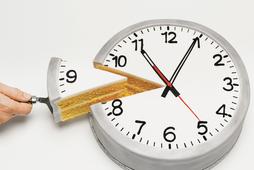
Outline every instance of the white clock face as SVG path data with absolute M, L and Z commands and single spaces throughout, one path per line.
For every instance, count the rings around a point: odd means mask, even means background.
M 164 87 L 159 89 L 149 91 L 132 96 L 119 99 L 103 104 L 106 120 L 123 135 L 122 136 L 141 144 L 156 149 L 165 149 L 170 150 L 183 149 L 187 149 L 209 141 L 231 123 L 232 118 L 235 116 L 239 101 L 240 87 L 241 86 L 236 68 L 227 51 L 214 40 L 209 37 L 204 33 L 185 27 L 169 25 L 158 25 L 139 30 L 129 35 L 116 44 L 105 59 L 103 65 L 147 79 L 164 85 Z

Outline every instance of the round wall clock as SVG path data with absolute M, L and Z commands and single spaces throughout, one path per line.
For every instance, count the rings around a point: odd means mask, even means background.
M 97 55 L 94 61 L 97 68 L 122 72 L 137 76 L 162 84 L 162 87 L 131 96 L 113 100 L 105 103 L 96 104 L 91 107 L 91 126 L 98 141 L 106 153 L 117 163 L 125 169 L 145 170 L 163 170 L 167 169 L 182 170 L 194 170 L 209 169 L 221 160 L 231 149 L 239 137 L 248 107 L 250 95 L 249 82 L 245 68 L 238 54 L 228 42 L 218 34 L 207 27 L 191 22 L 179 20 L 153 20 L 139 23 L 129 27 L 120 32 L 107 42 Z
M 40 100 L 49 106 L 57 122 L 67 120 L 91 112 L 90 121 L 92 129 L 101 147 L 114 161 L 125 169 L 138 170 L 163 170 L 167 169 L 178 170 L 198 170 L 209 169 L 218 163 L 232 148 L 239 137 L 250 100 L 250 90 L 248 78 L 245 68 L 238 54 L 228 42 L 218 34 L 210 29 L 196 23 L 179 20 L 152 20 L 139 23 L 129 27 L 120 32 L 107 42 L 97 55 L 94 61 L 94 66 L 100 71 L 93 75 L 86 75 L 87 68 L 94 70 L 88 65 L 78 68 L 64 60 L 57 58 L 51 60 L 48 73 L 48 86 L 49 98 Z M 93 87 L 96 83 L 95 79 L 99 79 L 103 85 L 117 79 L 120 83 L 85 92 L 76 97 L 72 94 L 82 91 L 86 87 Z

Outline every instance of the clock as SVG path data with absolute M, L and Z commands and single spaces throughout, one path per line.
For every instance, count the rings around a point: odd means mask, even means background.
M 113 100 L 108 102 L 95 104 L 91 108 L 90 122 L 97 141 L 109 157 L 125 169 L 145 170 L 162 170 L 166 169 L 183 170 L 194 170 L 209 169 L 218 163 L 232 148 L 239 137 L 250 100 L 250 91 L 247 73 L 239 55 L 235 50 L 222 36 L 208 28 L 199 24 L 187 21 L 177 20 L 151 20 L 132 25 L 117 34 L 107 42 L 97 55 L 94 61 L 95 67 L 106 71 L 126 73 L 162 84 L 162 87 L 134 95 Z
M 178 20 L 152 20 L 139 23 L 128 27 L 111 38 L 98 53 L 94 60 L 94 67 L 88 63 L 69 61 L 58 58 L 52 58 L 49 65 L 48 74 L 48 98 L 34 98 L 34 102 L 39 101 L 47 104 L 54 116 L 56 122 L 65 121 L 89 113 L 91 127 L 100 146 L 111 159 L 125 169 L 130 170 L 163 170 L 167 169 L 178 170 L 199 170 L 210 169 L 222 160 L 233 147 L 239 137 L 248 108 L 250 100 L 250 90 L 248 76 L 240 57 L 233 47 L 219 34 L 204 26 L 193 22 Z

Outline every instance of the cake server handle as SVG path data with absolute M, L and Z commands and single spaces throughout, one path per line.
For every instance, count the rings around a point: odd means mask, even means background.
M 30 100 L 29 99 L 28 103 L 35 104 L 39 102 L 40 103 L 46 104 L 51 112 L 52 113 L 53 113 L 53 109 L 50 103 L 49 98 L 50 97 L 42 97 L 32 96 Z

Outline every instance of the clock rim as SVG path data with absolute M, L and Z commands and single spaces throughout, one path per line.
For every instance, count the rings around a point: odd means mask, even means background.
M 207 27 L 190 21 L 170 19 L 160 19 L 156 20 L 150 20 L 141 22 L 130 26 L 121 31 L 112 37 L 102 48 L 96 56 L 94 60 L 94 64 L 102 64 L 105 59 L 114 46 L 124 38 L 133 33 L 139 30 L 153 26 L 166 25 L 186 27 L 196 30 L 206 35 L 218 43 L 229 55 L 232 59 L 237 71 L 239 77 L 240 85 L 240 91 L 239 104 L 235 115 L 227 126 L 218 134 L 208 141 L 204 143 L 197 145 L 193 147 L 176 150 L 161 150 L 157 153 L 155 150 L 148 147 L 132 141 L 131 139 L 125 138 L 118 131 L 116 134 L 115 128 L 106 125 L 110 124 L 100 115 L 103 114 L 100 110 L 101 104 L 97 104 L 91 107 L 92 111 L 92 115 L 96 120 L 105 132 L 108 135 L 119 144 L 123 147 L 130 151 L 146 157 L 157 159 L 168 160 L 180 160 L 184 159 L 186 160 L 196 158 L 210 153 L 217 148 L 231 141 L 227 140 L 236 134 L 233 133 L 241 128 L 248 109 L 249 104 L 250 100 L 250 88 L 248 76 L 244 65 L 240 57 L 236 51 L 227 40 L 214 31 Z

